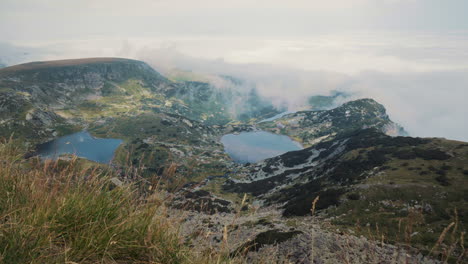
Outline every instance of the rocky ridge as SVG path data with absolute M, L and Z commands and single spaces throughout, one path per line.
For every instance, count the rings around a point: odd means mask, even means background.
M 390 120 L 384 107 L 372 99 L 358 99 L 360 100 L 351 101 L 331 110 L 306 111 L 302 111 L 286 115 L 281 118 L 268 122 L 263 122 L 259 124 L 260 128 L 271 132 L 284 134 L 293 138 L 307 146 L 312 146 L 318 143 L 331 140 L 342 134 L 362 129 L 371 128 L 376 128 L 387 134 L 394 136 L 407 135 L 403 128 Z

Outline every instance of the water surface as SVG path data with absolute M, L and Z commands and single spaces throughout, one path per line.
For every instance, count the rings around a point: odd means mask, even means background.
M 294 141 L 287 136 L 275 134 L 263 131 L 256 131 L 254 132 L 243 132 L 239 134 L 230 134 L 224 135 L 221 139 L 221 141 L 224 146 L 226 153 L 235 161 L 239 163 L 253 163 L 268 158 L 274 157 L 290 151 L 299 150 L 303 148 L 299 143 Z
M 49 159 L 57 159 L 60 155 L 67 154 L 73 154 L 79 157 L 86 158 L 86 159 L 101 163 L 109 163 L 112 159 L 117 148 L 123 141 L 119 139 L 102 139 L 93 137 L 86 131 L 80 132 L 58 138 L 49 142 L 42 144 L 38 146 L 38 153 L 42 158 Z

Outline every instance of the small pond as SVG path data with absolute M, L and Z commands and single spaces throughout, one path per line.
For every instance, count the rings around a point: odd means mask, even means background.
M 42 144 L 37 147 L 37 151 L 40 156 L 45 159 L 57 159 L 60 155 L 67 154 L 72 154 L 93 161 L 101 163 L 109 163 L 112 159 L 117 148 L 123 141 L 119 139 L 105 139 L 95 138 L 85 131 L 80 132 L 58 138 L 49 142 Z
M 221 141 L 224 146 L 226 153 L 235 161 L 239 163 L 253 163 L 262 160 L 280 155 L 289 151 L 299 150 L 303 148 L 299 143 L 294 141 L 287 136 L 275 134 L 263 131 L 257 131 L 253 132 L 243 132 L 239 134 L 230 134 L 224 135 L 221 139 Z

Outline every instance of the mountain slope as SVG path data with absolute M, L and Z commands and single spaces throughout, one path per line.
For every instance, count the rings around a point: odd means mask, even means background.
M 169 85 L 169 81 L 160 75 L 145 63 L 133 60 L 112 58 L 93 58 L 89 59 L 65 60 L 58 61 L 40 62 L 28 63 L 5 68 L 0 71 L 1 84 L 12 89 L 30 94 L 33 102 L 39 105 L 44 105 L 58 107 L 88 99 L 92 96 L 105 96 L 116 92 L 112 84 L 125 82 L 130 79 L 135 79 L 142 80 L 149 90 L 156 91 L 160 91 Z
M 168 81 L 144 63 L 132 60 L 109 58 L 99 58 L 97 59 L 86 59 L 29 63 L 0 69 L 0 99 L 2 103 L 0 110 L 0 116 L 2 116 L 2 136 L 9 136 L 9 133 L 15 132 L 17 136 L 22 136 L 34 140 L 53 137 L 58 134 L 67 133 L 76 126 L 83 127 L 95 116 L 86 114 L 97 109 L 96 114 L 115 115 L 119 113 L 119 106 L 125 106 L 124 100 L 128 98 L 130 103 L 139 100 L 133 98 L 144 93 L 163 91 L 171 88 Z M 113 104 L 103 102 L 110 97 Z M 60 127 L 68 128 L 63 132 Z
M 244 168 L 236 174 L 236 178 L 227 181 L 224 186 L 224 191 L 243 193 L 249 193 L 265 205 L 277 205 L 283 208 L 283 217 L 310 215 L 311 203 L 316 197 L 320 197 L 315 209 L 322 211 L 322 216 L 333 217 L 332 223 L 357 230 L 365 230 L 368 222 L 379 227 L 389 241 L 403 241 L 406 232 L 399 229 L 401 222 L 416 233 L 411 238 L 412 242 L 426 249 L 435 244 L 440 233 L 456 218 L 459 224 L 459 230 L 466 230 L 468 226 L 468 203 L 466 199 L 468 191 L 468 143 L 433 138 L 390 137 L 374 129 L 367 129 L 338 137 L 332 141 L 320 143 L 312 147 L 284 154 Z M 418 217 L 417 222 L 410 222 L 412 217 Z
M 136 116 L 142 113 L 169 113 L 181 115 L 209 124 L 225 124 L 240 117 L 242 113 L 236 113 L 231 109 L 241 98 L 249 96 L 231 89 L 222 90 L 206 83 L 188 82 L 178 83 L 168 80 L 142 61 L 116 58 L 92 58 L 84 59 L 28 63 L 0 69 L 0 134 L 7 137 L 13 132 L 34 140 L 47 138 L 66 133 L 78 127 L 85 127 L 90 123 L 105 117 L 128 116 Z M 266 110 L 254 112 L 247 108 L 249 112 L 248 118 L 263 114 L 276 113 L 276 111 L 267 101 L 261 106 L 257 103 L 263 100 L 255 93 L 255 99 L 246 103 Z

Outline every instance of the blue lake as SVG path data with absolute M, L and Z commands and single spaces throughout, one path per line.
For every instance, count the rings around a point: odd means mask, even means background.
M 40 145 L 37 147 L 39 156 L 45 159 L 57 159 L 60 155 L 67 154 L 73 154 L 79 157 L 86 158 L 86 159 L 101 163 L 109 163 L 112 159 L 117 148 L 123 141 L 119 139 L 101 139 L 92 137 L 87 131 L 80 132 L 58 138 L 52 141 Z
M 280 155 L 289 151 L 299 150 L 303 148 L 299 143 L 294 141 L 288 137 L 283 135 L 279 135 L 263 131 L 257 131 L 255 132 L 243 132 L 237 135 L 235 134 L 230 134 L 224 135 L 221 139 L 221 141 L 224 146 L 226 153 L 235 161 L 239 163 L 252 163 Z

